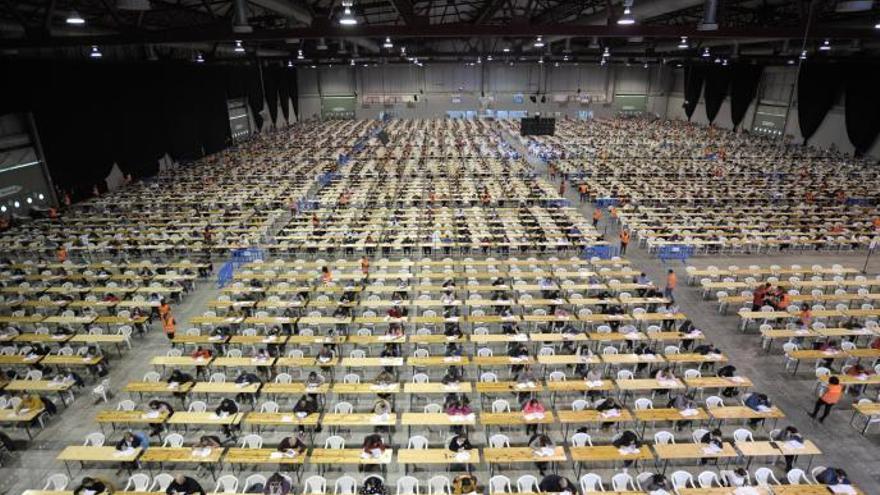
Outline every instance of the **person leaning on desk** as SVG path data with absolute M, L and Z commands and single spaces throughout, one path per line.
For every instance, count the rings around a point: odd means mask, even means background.
M 196 480 L 188 476 L 182 474 L 178 474 L 166 489 L 165 493 L 168 495 L 191 495 L 196 494 L 201 495 L 205 495 L 205 491 Z
M 93 495 L 110 494 L 114 492 L 114 487 L 110 483 L 99 478 L 89 477 L 84 477 L 79 484 L 73 491 L 73 495 Z

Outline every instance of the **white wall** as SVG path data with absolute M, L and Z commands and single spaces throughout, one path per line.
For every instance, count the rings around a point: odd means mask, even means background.
M 422 118 L 444 115 L 447 110 L 479 110 L 481 94 L 493 96 L 496 101 L 489 107 L 498 110 L 517 110 L 574 116 L 581 110 L 593 110 L 595 116 L 612 116 L 616 111 L 613 103 L 615 94 L 648 94 L 648 109 L 656 113 L 665 112 L 665 97 L 672 80 L 667 69 L 656 67 L 646 69 L 640 66 L 624 67 L 602 67 L 596 64 L 566 64 L 556 67 L 551 64 L 509 64 L 494 62 L 470 66 L 463 64 L 428 64 L 423 67 L 413 65 L 345 66 L 302 68 L 298 71 L 300 117 L 306 119 L 320 116 L 320 97 L 337 95 L 358 95 L 357 117 L 374 118 L 384 111 L 392 111 L 396 116 Z M 588 106 L 573 102 L 555 103 L 552 95 L 576 95 L 578 91 L 592 95 L 598 101 Z M 397 96 L 405 101 L 391 106 L 380 104 L 364 105 L 364 96 Z M 532 103 L 528 97 L 537 93 L 546 94 L 546 103 Z M 512 100 L 516 94 L 524 95 L 524 103 L 518 104 Z M 453 96 L 461 99 L 461 103 L 452 103 Z

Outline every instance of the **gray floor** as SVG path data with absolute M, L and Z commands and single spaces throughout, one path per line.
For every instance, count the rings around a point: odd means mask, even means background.
M 843 467 L 867 494 L 880 493 L 878 433 L 862 436 L 848 424 L 851 412 L 849 397 L 837 408 L 823 426 L 812 422 L 806 415 L 806 409 L 813 401 L 813 379 L 803 372 L 795 378 L 783 371 L 781 357 L 777 354 L 766 355 L 760 352 L 759 338 L 755 334 L 743 335 L 737 331 L 737 317 L 718 315 L 716 304 L 701 300 L 697 288 L 684 286 L 684 265 L 679 262 L 664 265 L 644 251 L 631 247 L 626 257 L 656 281 L 664 280 L 665 270 L 671 267 L 678 271 L 682 284 L 675 295 L 680 307 L 727 354 L 740 371 L 754 381 L 757 389 L 765 392 L 787 415 L 786 423 L 794 424 L 826 452 L 812 463 Z M 59 450 L 68 445 L 81 444 L 87 433 L 100 430 L 93 419 L 99 410 L 114 406 L 125 394 L 117 394 L 109 404 L 97 404 L 88 393 L 82 395 L 27 446 L 10 466 L 0 469 L 0 492 L 17 494 L 27 488 L 42 488 L 49 473 L 64 472 L 64 466 L 54 460 Z M 151 368 L 148 363 L 151 357 L 164 354 L 169 346 L 157 326 L 143 339 L 135 341 L 135 348 L 121 359 L 114 359 L 111 374 L 112 389 L 119 390 L 127 381 L 138 380 Z M 848 255 L 788 255 L 782 256 L 692 259 L 689 263 L 698 266 L 740 264 L 824 264 L 839 263 L 860 268 L 864 262 L 864 253 Z M 184 329 L 189 318 L 205 310 L 206 302 L 218 296 L 211 281 L 207 281 L 174 310 Z M 97 473 L 116 482 L 121 490 L 125 476 L 114 476 L 114 470 L 89 468 L 85 471 L 74 468 L 74 481 L 86 473 Z M 520 474 L 537 472 L 528 465 L 523 471 L 504 472 L 514 480 Z M 876 257 L 868 268 L 870 273 L 880 273 L 880 257 Z M 388 480 L 392 482 L 401 471 L 393 465 Z M 481 483 L 486 483 L 489 477 L 487 471 L 477 471 Z M 405 443 L 405 432 L 398 431 L 395 439 L 398 444 Z M 477 435 L 471 439 L 478 445 L 485 445 L 485 438 Z M 203 475 L 205 489 L 214 488 L 209 477 Z M 616 241 L 616 230 L 610 226 L 607 237 Z M 363 433 L 356 433 L 349 444 L 358 444 Z M 604 476 L 607 483 L 609 470 L 591 469 Z M 522 432 L 516 432 L 512 440 L 523 441 Z M 563 466 L 563 473 L 573 477 L 569 466 Z M 777 476 L 782 479 L 781 465 L 775 465 Z M 344 473 L 335 472 L 327 476 L 332 480 Z M 552 433 L 557 442 L 562 438 L 558 430 Z M 583 206 L 584 215 L 591 214 L 591 207 Z M 277 432 L 266 441 L 271 444 L 273 438 L 281 438 Z M 601 442 L 608 439 L 597 434 L 596 439 Z M 570 191 L 568 196 L 576 202 L 575 195 Z M 307 474 L 313 474 L 315 468 L 308 468 Z M 322 443 L 324 435 L 316 439 Z

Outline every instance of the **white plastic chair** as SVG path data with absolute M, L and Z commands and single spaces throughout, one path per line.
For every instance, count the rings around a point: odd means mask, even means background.
M 581 476 L 580 481 L 580 485 L 582 493 L 604 492 L 603 482 L 600 476 L 594 473 L 588 473 Z
M 154 492 L 165 492 L 167 488 L 174 479 L 174 477 L 167 473 L 161 473 L 156 475 L 153 479 L 153 483 L 149 489 L 149 491 Z
M 678 493 L 679 489 L 690 488 L 696 488 L 694 484 L 693 476 L 688 471 L 675 471 L 671 476 L 671 480 L 674 490 Z
M 334 484 L 334 495 L 355 495 L 357 491 L 357 482 L 354 478 L 350 476 L 344 475 L 337 479 Z
M 768 487 L 772 484 L 776 485 L 780 485 L 780 483 L 775 477 L 772 470 L 765 467 L 761 467 L 756 470 L 754 474 L 756 482 L 758 486 Z
M 807 477 L 806 474 L 802 469 L 798 468 L 792 468 L 786 475 L 789 485 L 813 484 Z
M 429 439 L 421 435 L 415 435 L 409 438 L 407 448 L 410 449 L 427 449 L 429 445 Z
M 723 486 L 718 476 L 715 472 L 711 471 L 703 471 L 698 475 L 697 479 L 699 484 L 701 488 L 712 488 L 719 487 Z
M 142 473 L 135 473 L 130 476 L 123 490 L 126 491 L 144 492 L 147 490 L 151 480 L 149 475 Z
M 490 478 L 489 483 L 489 491 L 490 495 L 505 493 L 512 493 L 510 480 L 508 477 L 501 475 L 497 475 Z
M 636 491 L 635 481 L 632 476 L 625 472 L 619 472 L 612 477 L 611 482 L 613 491 Z
M 438 475 L 429 479 L 427 484 L 428 488 L 428 495 L 451 495 L 452 492 L 449 480 L 446 476 Z
M 397 495 L 419 495 L 419 480 L 412 476 L 403 476 L 397 480 L 396 487 L 396 491 Z
M 329 437 L 325 440 L 324 449 L 345 449 L 345 440 L 342 436 L 334 435 Z
M 323 476 L 317 475 L 312 475 L 303 482 L 303 489 L 304 495 L 326 495 L 326 480 Z
M 510 447 L 510 442 L 508 436 L 503 434 L 494 434 L 489 437 L 488 441 L 490 448 L 506 448 Z
M 64 491 L 67 487 L 70 481 L 67 475 L 60 473 L 56 473 L 49 476 L 43 489 L 45 491 L 51 490 L 54 491 Z
M 92 432 L 85 437 L 84 446 L 101 447 L 105 444 L 106 437 L 103 433 L 99 432 Z
M 184 438 L 181 434 L 175 433 L 171 433 L 166 436 L 163 442 L 162 447 L 179 448 L 183 446 L 184 442 Z
M 538 480 L 535 476 L 530 474 L 520 476 L 517 480 L 517 491 L 520 493 L 536 493 L 540 492 L 538 485 Z
M 242 437 L 241 447 L 244 448 L 254 449 L 258 449 L 262 448 L 263 440 L 261 436 L 257 434 L 249 434 Z
M 239 482 L 237 478 L 233 475 L 224 475 L 217 479 L 215 489 L 213 493 L 218 493 L 233 494 L 237 492 Z

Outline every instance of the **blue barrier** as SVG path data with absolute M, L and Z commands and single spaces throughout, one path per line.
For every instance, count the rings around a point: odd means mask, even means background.
M 684 263 L 690 257 L 694 255 L 694 246 L 681 244 L 682 245 L 677 244 L 673 245 L 665 245 L 660 247 L 657 251 L 657 255 L 660 260 L 665 263 L 668 260 L 679 260 Z
M 225 262 L 218 271 L 218 275 L 217 284 L 218 288 L 222 288 L 226 286 L 232 280 L 234 272 L 234 266 L 233 262 Z
M 258 248 L 244 248 L 233 251 L 233 255 L 232 264 L 239 265 L 255 261 L 264 259 L 263 250 Z
M 609 259 L 617 255 L 618 250 L 618 246 L 602 245 L 585 247 L 581 255 L 583 259 L 590 259 L 594 257 L 597 257 L 601 259 Z
M 572 204 L 569 200 L 565 199 L 561 199 L 557 200 L 547 200 L 547 206 L 550 207 L 568 207 Z
M 595 205 L 600 208 L 605 208 L 610 206 L 614 206 L 618 205 L 619 201 L 617 198 L 596 198 Z

